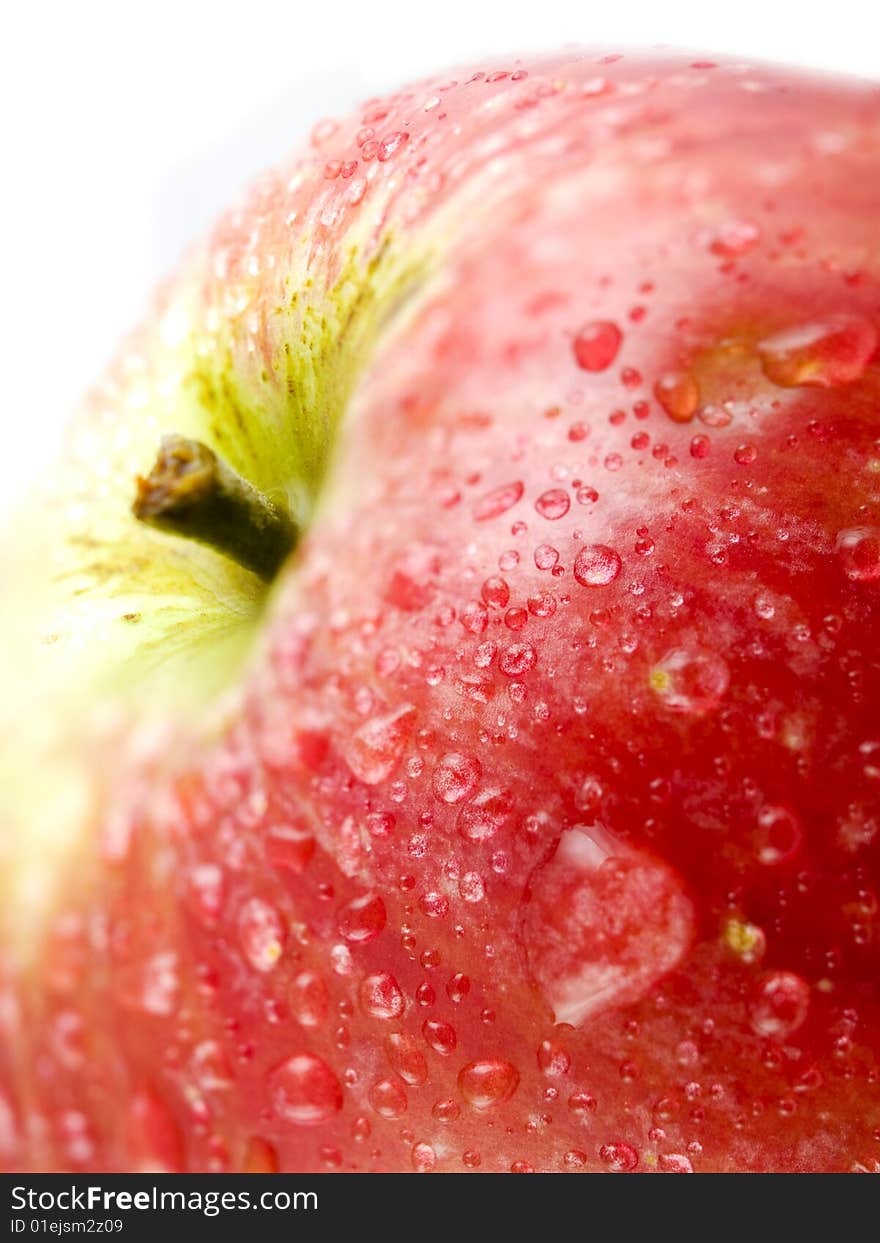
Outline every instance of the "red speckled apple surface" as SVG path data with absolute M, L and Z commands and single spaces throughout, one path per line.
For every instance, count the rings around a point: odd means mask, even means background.
M 94 625 L 125 637 L 73 644 L 72 666 L 113 673 L 57 713 L 53 746 L 89 788 L 63 820 L 64 849 L 40 860 L 39 917 L 6 930 L 3 1146 L 9 1167 L 84 1170 L 842 1171 L 880 1168 L 880 832 L 880 265 L 880 94 L 875 87 L 761 67 L 585 53 L 486 64 L 418 84 L 317 129 L 294 161 L 265 177 L 196 250 L 87 406 L 71 438 L 81 506 L 69 520 L 78 602 L 53 613 L 50 648 Z M 248 481 L 293 511 L 303 536 L 269 590 L 213 550 L 139 527 L 128 508 L 136 474 L 167 431 L 199 434 Z M 131 661 L 168 668 L 185 684 L 203 651 L 221 671 L 196 716 L 118 691 Z M 36 850 L 18 833 L 9 868 L 12 911 Z M 246 657 L 211 645 L 246 624 Z M 82 482 L 111 441 L 113 470 Z M 61 584 L 67 567 L 28 553 Z

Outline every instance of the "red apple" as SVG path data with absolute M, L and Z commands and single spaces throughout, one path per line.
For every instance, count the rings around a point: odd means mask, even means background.
M 319 123 L 305 152 L 261 181 L 193 253 L 73 425 L 65 453 L 6 542 L 3 622 L 4 954 L 2 1147 L 9 1167 L 82 1170 L 877 1170 L 880 1159 L 880 367 L 880 94 L 876 87 L 749 65 L 570 53 L 477 66 L 370 102 L 348 121 Z

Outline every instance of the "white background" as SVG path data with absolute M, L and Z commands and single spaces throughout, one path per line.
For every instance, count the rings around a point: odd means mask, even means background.
M 0 302 L 4 379 L 0 401 L 0 513 L 25 490 L 35 461 L 50 449 L 79 394 L 100 369 L 121 333 L 137 319 L 151 286 L 254 172 L 282 157 L 319 117 L 344 111 L 361 98 L 428 71 L 489 53 L 543 49 L 573 42 L 624 47 L 661 45 L 779 60 L 880 78 L 880 19 L 871 0 L 667 0 L 537 0 L 519 5 L 513 0 L 222 0 L 71 1 L 51 4 L 12 0 L 0 25 L 0 107 L 5 188 L 0 195 L 0 242 L 3 248 Z

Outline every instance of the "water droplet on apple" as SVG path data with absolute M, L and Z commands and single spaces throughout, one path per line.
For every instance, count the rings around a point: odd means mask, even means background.
M 637 1150 L 631 1145 L 625 1142 L 618 1141 L 602 1145 L 599 1150 L 599 1157 L 609 1170 L 613 1172 L 629 1172 L 636 1168 L 639 1158 Z
M 873 324 L 860 313 L 840 312 L 825 319 L 798 325 L 778 332 L 760 342 L 758 350 L 764 372 L 770 381 L 781 387 L 813 386 L 831 388 L 854 382 L 861 378 L 877 350 L 878 334 Z
M 426 1142 L 421 1141 L 413 1145 L 411 1152 L 412 1165 L 414 1170 L 419 1173 L 425 1173 L 433 1171 L 436 1166 L 436 1154 L 434 1148 Z
M 694 1173 L 693 1165 L 689 1157 L 685 1154 L 674 1153 L 670 1154 L 661 1154 L 658 1159 L 658 1166 L 661 1172 L 665 1173 L 682 1174 L 690 1174 Z
M 757 459 L 757 449 L 752 443 L 744 443 L 739 445 L 735 448 L 733 456 L 737 464 L 745 466 L 753 464 Z
M 542 544 L 536 547 L 534 554 L 534 559 L 536 567 L 541 570 L 550 570 L 558 563 L 559 557 L 558 550 L 552 546 L 547 544 Z
M 623 337 L 620 328 L 613 321 L 594 321 L 583 325 L 572 342 L 576 362 L 581 369 L 591 372 L 603 372 L 614 362 L 621 346 Z
M 692 420 L 699 406 L 700 394 L 698 385 L 692 374 L 686 371 L 670 371 L 659 378 L 655 385 L 654 391 L 658 401 L 665 412 L 673 421 L 684 423 Z
M 570 1069 L 571 1063 L 571 1057 L 567 1050 L 555 1041 L 547 1039 L 543 1041 L 538 1048 L 537 1059 L 539 1068 L 544 1075 L 552 1078 L 566 1075 Z
M 377 157 L 380 162 L 384 162 L 388 160 L 399 150 L 405 145 L 409 138 L 409 134 L 405 131 L 397 131 L 390 134 L 379 143 Z
M 513 807 L 513 798 L 509 791 L 496 789 L 481 791 L 469 805 L 461 810 L 457 825 L 459 832 L 467 841 L 476 842 L 487 841 L 493 837 L 508 823 Z
M 375 1082 L 371 1087 L 368 1094 L 369 1103 L 376 1113 L 382 1117 L 391 1120 L 398 1119 L 406 1113 L 408 1105 L 407 1093 L 398 1081 L 388 1078 L 383 1078 Z
M 559 488 L 548 490 L 539 496 L 535 502 L 535 509 L 543 517 L 549 520 L 558 520 L 567 514 L 570 508 L 570 498 L 567 492 Z
M 308 829 L 288 824 L 271 826 L 266 835 L 266 853 L 269 863 L 274 867 L 285 870 L 295 875 L 302 873 L 314 854 L 316 844 L 314 837 Z
M 446 1098 L 437 1101 L 433 1104 L 431 1112 L 434 1119 L 445 1124 L 456 1121 L 459 1117 L 461 1112 L 460 1107 L 456 1101 L 450 1098 Z
M 728 426 L 732 421 L 732 414 L 725 407 L 712 404 L 707 404 L 700 409 L 697 413 L 697 417 L 705 426 L 713 428 L 720 428 Z
M 368 785 L 375 785 L 387 779 L 395 769 L 402 755 L 415 723 L 416 713 L 412 705 L 406 704 L 392 712 L 371 718 L 355 731 L 344 750 L 345 759 L 356 777 Z
M 207 1093 L 227 1090 L 231 1086 L 233 1077 L 229 1060 L 219 1043 L 214 1040 L 206 1040 L 199 1043 L 193 1051 L 190 1063 L 195 1083 L 200 1090 Z
M 296 1126 L 309 1126 L 318 1125 L 329 1120 L 343 1108 L 343 1091 L 340 1082 L 325 1061 L 314 1054 L 302 1053 L 288 1058 L 270 1071 L 267 1077 L 268 1092 L 275 1113 L 281 1120 Z
M 622 567 L 621 559 L 615 550 L 605 545 L 593 544 L 582 547 L 575 561 L 574 568 L 574 575 L 577 582 L 586 587 L 598 587 L 608 585 L 617 578 Z
M 389 1064 L 396 1075 L 409 1086 L 422 1086 L 428 1080 L 428 1069 L 426 1060 L 417 1040 L 411 1033 L 399 1032 L 388 1036 L 385 1041 L 385 1050 Z
M 485 896 L 485 884 L 479 873 L 472 871 L 464 873 L 460 878 L 458 885 L 460 897 L 466 902 L 471 904 L 481 902 Z
M 502 654 L 499 660 L 499 669 L 506 677 L 519 677 L 531 670 L 536 665 L 537 657 L 534 647 L 529 644 L 511 644 Z
M 791 860 L 797 853 L 802 842 L 802 833 L 798 819 L 794 813 L 785 807 L 767 805 L 759 811 L 756 847 L 758 860 L 769 867 Z
M 729 687 L 730 677 L 728 666 L 721 656 L 706 649 L 696 648 L 691 649 L 677 648 L 667 653 L 651 672 L 650 683 L 653 690 L 666 706 L 674 712 L 695 716 L 703 716 L 717 708 Z
M 474 505 L 473 514 L 476 521 L 486 521 L 499 516 L 511 508 L 522 498 L 524 491 L 524 486 L 522 482 L 516 481 L 496 488 L 485 495 Z
M 458 1088 L 463 1099 L 473 1108 L 480 1111 L 488 1109 L 511 1098 L 519 1085 L 520 1077 L 515 1067 L 509 1062 L 495 1057 L 474 1061 L 463 1067 L 458 1076 Z
M 553 592 L 541 591 L 529 597 L 527 602 L 529 612 L 534 616 L 540 618 L 549 618 L 557 612 L 557 601 Z
M 306 970 L 297 974 L 292 981 L 289 992 L 289 1003 L 292 1017 L 304 1027 L 313 1028 L 320 1027 L 326 1020 L 329 1008 L 329 996 L 326 984 L 320 975 L 313 971 Z
M 523 942 L 532 974 L 557 1021 L 577 1026 L 597 1012 L 639 1000 L 663 976 L 680 962 L 690 946 L 694 911 L 678 877 L 668 866 L 644 854 L 626 852 L 599 826 L 565 831 L 554 856 L 534 875 L 522 925 Z
M 440 800 L 449 804 L 456 804 L 468 798 L 474 791 L 479 781 L 482 769 L 479 761 L 472 757 L 456 752 L 444 754 L 435 768 L 432 779 L 432 786 L 435 796 Z
M 239 940 L 244 954 L 251 966 L 261 972 L 268 972 L 276 966 L 282 954 L 286 939 L 286 931 L 280 914 L 273 906 L 258 898 L 252 898 L 245 902 L 239 913 L 238 920 Z
M 766 938 L 761 928 L 754 923 L 735 917 L 731 917 L 725 921 L 722 931 L 723 943 L 744 962 L 751 963 L 759 961 L 766 951 Z
M 857 527 L 840 531 L 836 537 L 835 546 L 836 552 L 844 572 L 849 579 L 855 582 L 873 582 L 880 579 L 880 528 L 872 527 Z
M 385 1020 L 398 1018 L 403 1012 L 405 1007 L 404 996 L 394 976 L 385 971 L 366 976 L 361 983 L 359 990 L 359 997 L 362 1008 L 370 1017 Z
M 337 925 L 341 936 L 350 944 L 367 944 L 376 938 L 385 927 L 387 918 L 385 905 L 383 899 L 378 894 L 368 893 L 351 901 L 341 908 L 337 915 Z
M 810 996 L 809 985 L 799 976 L 789 971 L 774 971 L 764 976 L 759 983 L 750 1008 L 751 1025 L 757 1034 L 768 1037 L 786 1038 L 796 1031 L 805 1021 L 809 1010 Z
M 459 620 L 464 629 L 469 633 L 478 635 L 484 632 L 488 625 L 488 612 L 485 604 L 477 601 L 472 601 L 465 604 L 459 612 Z
M 497 576 L 492 576 L 483 583 L 481 591 L 482 597 L 487 606 L 497 608 L 505 608 L 509 602 L 510 596 L 510 589 L 505 579 Z
M 469 977 L 462 973 L 457 973 L 449 979 L 446 988 L 447 994 L 454 1003 L 461 1003 L 468 994 L 471 986 Z
M 454 1050 L 457 1043 L 457 1038 L 455 1030 L 451 1024 L 437 1020 L 425 1020 L 422 1030 L 425 1040 L 434 1051 L 443 1056 L 449 1056 Z
M 420 911 L 429 918 L 444 918 L 449 912 L 449 900 L 445 895 L 436 891 L 429 891 L 421 896 L 418 903 Z

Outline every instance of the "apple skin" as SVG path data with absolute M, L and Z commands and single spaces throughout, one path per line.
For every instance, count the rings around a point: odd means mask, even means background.
M 34 932 L 7 932 L 4 1146 L 8 1167 L 82 1170 L 876 1171 L 880 1157 L 880 876 L 880 587 L 880 272 L 880 94 L 875 87 L 754 66 L 580 53 L 487 65 L 420 84 L 315 130 L 309 149 L 222 220 L 179 277 L 202 328 L 214 325 L 254 431 L 279 391 L 303 405 L 283 366 L 300 339 L 278 315 L 304 262 L 327 299 L 328 348 L 309 363 L 328 386 L 374 288 L 390 308 L 369 340 L 330 465 L 302 468 L 321 500 L 300 547 L 272 590 L 252 655 L 205 728 L 168 716 L 132 745 L 137 715 L 86 765 L 102 769 L 105 791 L 60 875 L 26 966 L 14 947 Z M 173 284 L 137 345 L 160 381 L 183 383 L 151 343 L 168 330 Z M 355 237 L 363 285 L 348 318 L 329 314 Z M 213 442 L 245 470 L 247 454 L 218 426 Z M 149 535 L 153 558 L 180 556 L 171 538 Z M 130 346 L 110 382 L 118 394 L 130 383 Z

